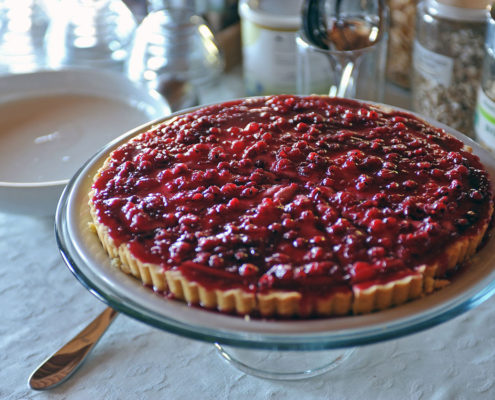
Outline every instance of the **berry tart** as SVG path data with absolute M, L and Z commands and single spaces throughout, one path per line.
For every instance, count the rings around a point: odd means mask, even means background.
M 302 97 L 286 95 L 244 99 L 205 107 L 172 118 L 135 137 L 111 152 L 95 177 L 88 199 L 94 228 L 102 244 L 117 267 L 170 298 L 182 300 L 190 304 L 227 313 L 278 318 L 361 314 L 389 308 L 430 293 L 448 284 L 457 271 L 476 252 L 488 230 L 493 210 L 493 198 L 488 173 L 477 157 L 459 140 L 413 115 L 355 101 L 318 96 Z

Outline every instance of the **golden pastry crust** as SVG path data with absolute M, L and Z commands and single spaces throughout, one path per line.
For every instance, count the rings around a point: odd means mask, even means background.
M 424 265 L 416 269 L 417 273 L 398 280 L 378 285 L 374 285 L 363 290 L 356 288 L 353 289 L 354 294 L 352 312 L 355 314 L 363 314 L 385 309 L 390 308 L 431 293 L 448 285 L 450 281 L 439 274 L 440 269 L 437 263 L 430 265 Z M 487 222 L 474 237 L 462 238 L 447 248 L 442 258 L 446 260 L 444 271 L 454 269 L 457 265 L 466 261 L 475 254 L 477 249 L 481 243 L 488 228 Z

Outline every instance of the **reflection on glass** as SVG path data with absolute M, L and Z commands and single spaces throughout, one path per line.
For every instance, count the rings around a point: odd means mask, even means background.
M 45 9 L 41 1 L 37 0 L 4 0 L 0 2 L 0 74 L 31 72 L 44 67 L 45 62 L 44 37 L 49 24 L 49 18 Z
M 121 71 L 128 55 L 128 51 L 136 26 L 135 18 L 122 0 L 65 0 L 59 3 L 60 10 L 53 14 L 53 22 L 46 37 L 48 63 L 50 67 L 71 66 L 80 66 L 111 69 Z
M 307 21 L 305 30 L 298 33 L 296 41 L 297 47 L 297 89 L 299 94 L 326 94 L 331 96 L 355 98 L 382 102 L 385 82 L 385 67 L 388 32 L 388 10 L 384 0 L 316 0 L 320 8 L 307 8 L 303 18 Z
M 137 30 L 127 68 L 127 73 L 132 80 L 150 83 L 158 78 L 167 80 L 171 79 L 199 83 L 204 83 L 217 78 L 223 67 L 223 58 L 210 30 L 201 17 L 192 15 L 192 11 L 185 9 L 164 9 L 149 14 L 143 21 Z

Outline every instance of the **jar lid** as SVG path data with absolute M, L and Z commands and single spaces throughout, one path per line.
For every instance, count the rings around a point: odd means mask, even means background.
M 450 6 L 462 8 L 479 9 L 486 9 L 490 6 L 491 2 L 490 0 L 436 0 L 440 3 Z
M 278 0 L 274 1 L 262 0 L 241 0 L 238 7 L 240 18 L 244 19 L 269 29 L 296 30 L 301 26 L 301 18 L 300 11 L 302 7 L 303 0 Z
M 486 22 L 491 2 L 491 0 L 426 0 L 428 10 L 431 15 L 448 19 L 460 21 L 477 22 Z

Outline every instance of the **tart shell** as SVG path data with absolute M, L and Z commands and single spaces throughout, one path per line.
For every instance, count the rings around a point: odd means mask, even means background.
M 175 299 L 207 309 L 216 310 L 225 313 L 243 315 L 258 315 L 262 317 L 280 317 L 284 318 L 317 316 L 322 317 L 365 314 L 394 307 L 429 294 L 449 284 L 446 272 L 453 270 L 460 264 L 465 262 L 474 255 L 482 243 L 489 226 L 493 210 L 493 203 L 490 198 L 490 207 L 484 223 L 474 232 L 462 237 L 447 247 L 437 262 L 429 265 L 421 265 L 405 276 L 388 281 L 374 283 L 363 288 L 359 284 L 321 296 L 315 295 L 307 296 L 297 291 L 288 291 L 273 289 L 258 291 L 250 291 L 235 287 L 226 289 L 211 288 L 189 279 L 177 268 L 166 269 L 156 264 L 143 262 L 134 256 L 125 242 L 117 245 L 112 238 L 106 225 L 99 221 L 93 199 L 94 189 L 89 192 L 89 206 L 92 219 L 91 229 L 95 231 L 105 250 L 112 260 L 112 264 L 126 274 L 130 275 L 141 281 L 143 285 L 150 287 Z M 99 178 L 101 173 L 109 164 L 109 157 L 94 178 L 95 182 Z

